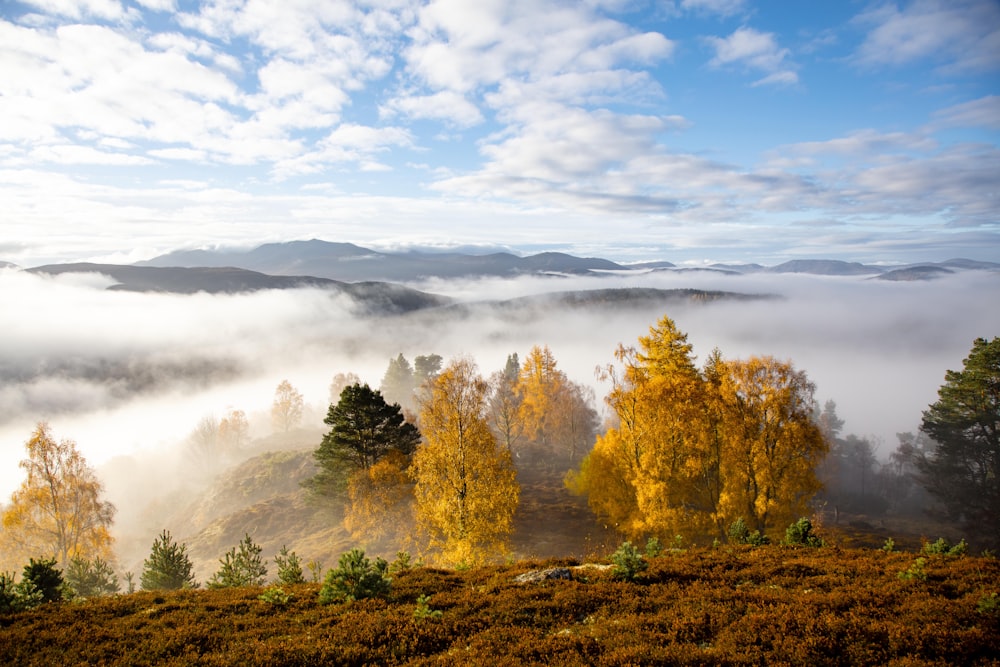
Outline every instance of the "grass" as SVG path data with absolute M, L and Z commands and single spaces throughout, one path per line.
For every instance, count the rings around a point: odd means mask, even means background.
M 78 603 L 51 604 L 29 611 L 0 617 L 0 664 L 21 665 L 359 665 L 370 664 L 435 665 L 641 665 L 654 664 L 709 665 L 806 664 L 999 665 L 1000 615 L 985 609 L 984 600 L 995 600 L 1000 583 L 1000 561 L 986 557 L 923 555 L 925 579 L 904 579 L 898 575 L 912 565 L 915 554 L 829 547 L 807 548 L 777 546 L 701 548 L 670 552 L 649 560 L 649 567 L 630 582 L 616 580 L 608 568 L 581 567 L 575 560 L 550 559 L 456 571 L 417 567 L 396 574 L 389 597 L 320 606 L 318 583 L 284 587 L 288 599 L 281 606 L 260 598 L 265 588 L 130 594 Z M 574 579 L 519 585 L 514 577 L 528 571 L 557 565 L 571 567 Z M 434 614 L 414 614 L 427 601 Z

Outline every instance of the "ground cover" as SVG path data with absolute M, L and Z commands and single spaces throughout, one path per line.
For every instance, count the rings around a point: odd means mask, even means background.
M 19 665 L 358 665 L 371 664 L 724 665 L 807 664 L 1000 665 L 1000 561 L 994 558 L 830 547 L 771 547 L 723 547 L 669 551 L 653 559 L 635 581 L 616 581 L 610 569 L 583 565 L 573 560 L 529 561 L 457 571 L 418 567 L 394 573 L 390 597 L 320 605 L 318 584 L 262 588 L 137 593 L 74 603 L 49 604 L 33 610 L 0 616 L 0 664 Z M 518 575 L 552 566 L 568 567 L 571 578 L 519 584 Z

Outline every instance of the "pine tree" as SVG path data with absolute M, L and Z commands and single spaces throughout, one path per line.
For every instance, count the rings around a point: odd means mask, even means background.
M 174 590 L 188 588 L 197 588 L 199 584 L 195 580 L 193 572 L 193 565 L 186 553 L 187 549 L 186 545 L 173 542 L 169 531 L 164 530 L 159 537 L 154 540 L 150 555 L 144 562 L 140 582 L 142 589 L 147 590 Z
M 267 573 L 267 569 L 261 556 L 262 549 L 259 545 L 255 544 L 249 534 L 246 534 L 237 547 L 233 547 L 220 561 L 220 568 L 212 577 L 208 583 L 208 587 L 213 589 L 258 586 L 263 584 Z

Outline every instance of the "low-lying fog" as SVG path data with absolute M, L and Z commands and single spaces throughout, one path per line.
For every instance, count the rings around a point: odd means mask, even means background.
M 310 424 L 320 427 L 327 406 L 330 380 L 338 372 L 353 372 L 377 387 L 390 357 L 429 354 L 473 356 L 484 375 L 501 368 L 510 352 L 524 356 L 534 344 L 548 345 L 571 380 L 592 384 L 599 398 L 608 389 L 594 381 L 594 367 L 609 363 L 617 343 L 633 344 L 664 313 L 662 308 L 614 312 L 544 308 L 513 323 L 495 309 L 476 310 L 472 318 L 453 310 L 433 317 L 425 313 L 384 319 L 355 316 L 349 300 L 315 289 L 218 296 L 141 294 L 105 290 L 110 281 L 96 276 L 43 277 L 9 270 L 0 273 L 0 502 L 5 501 L 23 478 L 17 464 L 36 421 L 48 420 L 56 437 L 74 439 L 89 462 L 97 467 L 120 455 L 159 459 L 177 450 L 202 418 L 240 408 L 248 414 L 253 437 L 271 432 L 269 413 L 276 385 L 286 378 L 305 396 Z M 876 438 L 883 458 L 895 447 L 895 432 L 917 430 L 922 412 L 934 399 L 947 369 L 959 369 L 975 338 L 1000 336 L 1000 275 L 987 272 L 960 273 L 930 282 L 893 283 L 864 278 L 766 274 L 741 276 L 666 272 L 623 276 L 432 282 L 414 286 L 468 302 L 568 290 L 619 287 L 697 288 L 782 295 L 783 299 L 683 304 L 664 309 L 688 335 L 700 362 L 717 345 L 728 358 L 767 354 L 790 360 L 816 383 L 818 401 L 835 400 L 847 432 Z

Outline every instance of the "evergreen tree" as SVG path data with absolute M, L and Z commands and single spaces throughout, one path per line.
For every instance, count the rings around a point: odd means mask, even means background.
M 237 547 L 233 547 L 220 561 L 220 568 L 212 577 L 208 583 L 208 588 L 230 588 L 262 585 L 266 577 L 267 569 L 261 556 L 262 549 L 259 545 L 255 544 L 249 534 L 245 534 L 244 538 Z
M 54 602 L 63 599 L 63 586 L 64 580 L 61 572 L 56 566 L 55 558 L 35 560 L 33 557 L 23 569 L 22 582 L 30 582 L 34 589 L 40 592 L 44 602 Z
M 331 405 L 324 423 L 333 427 L 313 454 L 321 469 L 309 485 L 320 494 L 332 495 L 344 491 L 349 475 L 359 470 L 367 470 L 394 449 L 409 457 L 421 439 L 416 427 L 405 421 L 398 404 L 387 404 L 379 391 L 373 390 L 366 384 L 355 384 L 344 389 L 337 405 Z
M 173 542 L 169 531 L 164 530 L 159 537 L 154 540 L 150 556 L 144 562 L 140 582 L 142 589 L 147 590 L 174 590 L 186 588 L 197 588 L 198 584 L 194 579 L 193 566 L 186 552 L 186 545 Z
M 381 382 L 380 391 L 386 402 L 399 404 L 402 408 L 413 409 L 413 392 L 416 387 L 413 368 L 403 354 L 399 354 L 395 359 L 391 359 Z
M 117 593 L 120 589 L 118 578 L 110 564 L 99 557 L 93 560 L 89 560 L 77 557 L 71 560 L 65 572 L 66 583 L 77 596 L 85 598 L 98 597 Z
M 987 534 L 992 541 L 1000 543 L 1000 420 L 1000 336 L 990 340 L 976 338 L 961 371 L 946 371 L 944 383 L 938 391 L 939 399 L 924 412 L 921 430 L 937 443 L 937 447 L 928 455 L 917 460 L 925 487 L 942 502 L 952 516 Z

